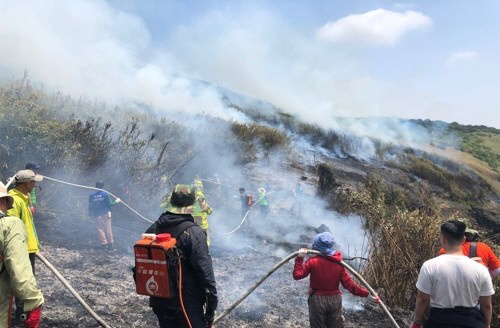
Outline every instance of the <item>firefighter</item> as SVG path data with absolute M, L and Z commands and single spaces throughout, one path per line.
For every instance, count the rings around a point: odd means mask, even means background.
M 12 208 L 8 210 L 8 215 L 20 218 L 24 224 L 26 232 L 26 243 L 33 272 L 35 275 L 35 254 L 39 251 L 40 246 L 35 226 L 32 212 L 30 208 L 30 195 L 35 186 L 36 182 L 42 181 L 43 177 L 34 173 L 32 170 L 19 170 L 15 176 L 15 188 L 10 190 L 9 193 L 14 200 Z
M 96 220 L 98 236 L 102 249 L 109 251 L 114 250 L 114 241 L 112 231 L 112 211 L 111 207 L 121 202 L 121 199 L 117 198 L 114 201 L 109 194 L 103 190 L 99 190 L 89 195 L 89 199 L 88 212 L 90 217 Z M 104 181 L 98 181 L 95 186 L 100 189 L 104 187 Z
M 26 244 L 26 234 L 24 224 L 19 218 L 5 215 L 8 209 L 12 207 L 14 199 L 7 192 L 5 185 L 0 182 L 0 327 L 9 327 L 11 321 L 9 318 L 11 314 L 9 310 L 14 295 L 23 305 L 22 310 L 26 315 L 26 319 L 23 324 L 25 328 L 38 328 L 41 315 L 41 306 L 44 301 L 43 295 L 37 286 L 31 265 Z
M 211 207 L 206 203 L 206 199 L 204 193 L 203 184 L 201 180 L 197 179 L 194 181 L 195 195 L 196 199 L 194 204 L 194 208 L 192 214 L 194 220 L 203 230 L 207 236 L 207 245 L 210 246 L 209 225 L 207 216 L 212 214 L 213 211 Z
M 299 280 L 311 275 L 310 282 L 308 305 L 309 305 L 309 319 L 311 328 L 344 328 L 342 316 L 342 293 L 339 288 L 340 284 L 353 295 L 364 297 L 370 296 L 369 291 L 357 285 L 351 278 L 347 271 L 340 263 L 342 260 L 342 254 L 334 249 L 336 244 L 333 235 L 328 232 L 323 232 L 315 236 L 312 247 L 312 249 L 321 252 L 322 256 L 316 256 L 312 257 L 303 264 L 304 258 L 307 253 L 307 249 L 300 249 L 295 261 L 293 276 L 294 280 Z M 372 297 L 376 302 L 381 301 L 377 295 Z
M 193 185 L 176 185 L 171 193 L 165 198 L 169 200 L 165 213 L 145 232 L 157 234 L 168 233 L 177 238 L 177 247 L 183 255 L 182 262 L 182 286 L 181 286 L 183 302 L 181 303 L 178 296 L 169 299 L 150 297 L 150 305 L 157 316 L 161 328 L 187 328 L 189 324 L 183 314 L 182 304 L 183 303 L 192 328 L 202 328 L 211 327 L 215 314 L 218 302 L 216 286 L 211 257 L 208 249 L 206 236 L 201 227 L 195 224 L 192 215 L 196 196 Z M 171 276 L 176 276 L 177 269 L 172 272 L 168 271 Z M 177 291 L 179 286 L 175 286 Z

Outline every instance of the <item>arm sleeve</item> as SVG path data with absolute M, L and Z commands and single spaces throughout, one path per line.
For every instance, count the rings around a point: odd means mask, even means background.
M 432 282 L 430 276 L 429 270 L 427 265 L 424 263 L 421 268 L 416 285 L 417 289 L 421 291 L 423 293 L 431 295 L 432 287 Z
M 10 278 L 11 288 L 16 298 L 19 298 L 24 304 L 24 312 L 29 312 L 39 306 L 44 302 L 43 296 L 40 290 L 37 286 L 35 278 L 33 274 L 27 250 L 25 238 L 24 226 L 21 220 L 13 219 L 11 226 L 5 235 L 4 254 L 4 262 L 8 274 Z
M 109 198 L 109 203 L 110 207 L 115 206 L 117 204 L 115 200 L 111 195 L 107 194 L 108 200 Z
M 214 311 L 217 307 L 218 301 L 216 285 L 212 263 L 212 259 L 209 253 L 206 236 L 202 229 L 198 226 L 194 226 L 187 229 L 190 238 L 191 246 L 191 253 L 189 257 L 189 262 L 192 266 L 194 275 L 199 281 L 203 281 L 207 292 L 207 307 Z
M 486 243 L 483 251 L 485 254 L 487 258 L 487 264 L 489 271 L 494 271 L 499 268 L 500 268 L 500 262 L 495 255 L 492 250 Z
M 293 273 L 293 277 L 295 280 L 299 280 L 304 278 L 308 276 L 310 272 L 311 264 L 311 260 L 306 261 L 305 265 L 303 265 L 303 260 L 305 259 L 298 257 L 295 258 L 295 263 Z
M 369 291 L 366 289 L 361 287 L 354 282 L 344 267 L 342 267 L 340 273 L 340 281 L 343 287 L 347 290 L 352 294 L 357 296 L 366 297 L 369 295 Z
M 480 294 L 480 296 L 490 296 L 495 294 L 495 290 L 494 290 L 491 277 L 488 271 L 486 270 L 484 270 L 483 277 L 483 281 L 481 285 Z

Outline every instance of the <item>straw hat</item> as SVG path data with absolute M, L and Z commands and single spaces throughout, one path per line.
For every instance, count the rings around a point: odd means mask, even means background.
M 1 182 L 0 183 L 0 198 L 7 198 L 7 209 L 11 209 L 13 205 L 13 197 L 8 194 L 6 186 Z

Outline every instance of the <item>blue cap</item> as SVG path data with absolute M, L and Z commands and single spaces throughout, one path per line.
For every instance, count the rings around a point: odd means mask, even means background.
M 312 246 L 312 249 L 320 252 L 324 255 L 328 256 L 332 256 L 335 252 L 334 248 L 335 244 L 335 241 L 333 235 L 329 232 L 322 232 L 324 233 L 317 234 L 314 238 Z

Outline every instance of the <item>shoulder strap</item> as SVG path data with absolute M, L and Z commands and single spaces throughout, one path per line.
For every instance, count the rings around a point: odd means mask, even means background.
M 178 239 L 182 234 L 183 232 L 192 226 L 196 225 L 197 224 L 191 221 L 185 221 L 169 229 L 169 233 L 175 238 L 178 240 Z
M 477 257 L 477 242 L 470 242 L 469 258 Z

